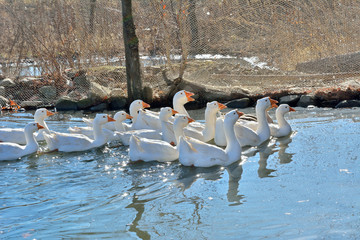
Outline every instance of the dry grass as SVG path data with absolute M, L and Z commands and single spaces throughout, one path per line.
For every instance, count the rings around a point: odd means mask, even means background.
M 192 45 L 191 37 L 188 0 L 157 0 L 147 1 L 133 0 L 134 13 L 141 53 L 145 55 L 155 54 L 170 57 L 171 54 L 180 54 L 185 59 L 194 48 L 199 52 L 249 56 L 257 55 L 283 70 L 294 70 L 297 63 L 334 55 L 358 51 L 360 43 L 357 39 L 360 33 L 360 18 L 358 12 L 360 2 L 344 0 L 321 0 L 317 1 L 299 0 L 250 0 L 196 1 L 196 16 L 199 38 L 196 46 Z M 94 31 L 90 32 L 90 1 L 80 0 L 55 0 L 51 1 L 39 0 L 19 0 L 10 2 L 0 0 L 0 47 L 2 51 L 0 57 L 1 62 L 12 61 L 18 62 L 26 58 L 34 59 L 40 64 L 43 71 L 60 77 L 64 69 L 70 67 L 78 69 L 107 64 L 114 57 L 123 57 L 121 2 L 117 0 L 96 0 Z M 184 60 L 182 65 L 173 65 L 181 76 L 187 63 Z

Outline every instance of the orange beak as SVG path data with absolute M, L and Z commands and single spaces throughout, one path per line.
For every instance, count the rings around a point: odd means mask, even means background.
M 44 129 L 44 127 L 38 123 L 37 122 L 37 126 L 39 130 L 42 129 Z
M 194 122 L 195 120 L 191 118 L 187 117 L 188 121 L 188 123 Z
M 147 103 L 143 101 L 142 104 L 144 109 L 145 108 L 150 108 L 150 105 Z
M 194 93 L 186 91 L 184 91 L 188 101 L 190 102 L 191 101 L 195 101 L 195 99 L 191 97 L 192 95 L 193 97 Z
M 270 99 L 271 107 L 273 108 L 277 108 L 278 107 L 277 103 L 279 102 L 273 99 L 269 98 Z
M 133 117 L 131 115 L 127 114 L 126 115 L 126 119 L 132 119 Z
M 289 107 L 290 113 L 291 111 L 295 112 L 297 110 L 293 109 L 295 108 Z
M 227 108 L 227 106 L 223 104 L 219 103 L 218 104 L 218 105 L 220 109 L 221 110 Z
M 174 115 L 178 113 L 178 112 L 173 109 L 172 110 L 172 115 Z
M 239 117 L 242 117 L 240 116 L 244 115 L 244 113 L 239 111 L 236 111 Z
M 51 116 L 55 114 L 56 113 L 51 112 L 47 110 L 46 109 L 46 114 L 47 116 Z
M 115 123 L 116 120 L 109 116 L 107 116 L 108 122 L 110 122 L 114 121 Z

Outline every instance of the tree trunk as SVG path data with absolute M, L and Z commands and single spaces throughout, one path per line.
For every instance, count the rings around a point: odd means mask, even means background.
M 138 46 L 139 42 L 135 31 L 135 27 L 132 14 L 132 0 L 122 0 L 123 27 L 123 33 L 125 49 L 126 67 L 127 81 L 127 85 L 128 99 L 130 102 L 136 99 L 142 99 L 142 81 L 141 79 L 140 68 L 139 51 Z
M 90 8 L 89 25 L 89 33 L 92 34 L 94 33 L 94 24 L 95 12 L 96 0 L 90 0 Z

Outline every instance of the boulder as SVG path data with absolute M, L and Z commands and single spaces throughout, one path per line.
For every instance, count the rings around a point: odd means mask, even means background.
M 44 98 L 49 99 L 55 99 L 57 95 L 57 92 L 55 87 L 53 86 L 44 86 L 40 88 L 39 91 L 42 95 Z
M 297 103 L 297 106 L 306 108 L 307 107 L 310 105 L 315 105 L 315 98 L 312 96 L 306 95 L 302 95 Z
M 77 103 L 78 109 L 79 109 L 83 110 L 88 108 L 94 105 L 95 104 L 95 100 L 94 102 L 93 99 L 88 97 L 84 97 L 80 99 Z
M 123 89 L 121 88 L 113 88 L 110 93 L 110 97 L 117 97 L 124 96 L 125 94 Z
M 29 109 L 29 108 L 34 109 L 38 107 L 43 105 L 43 102 L 41 101 L 24 101 L 20 103 L 20 106 L 24 108 Z
M 321 107 L 329 107 L 333 108 L 340 102 L 337 100 L 323 100 L 325 101 L 321 101 L 320 104 Z
M 24 78 L 19 81 L 20 83 L 28 85 L 33 84 L 34 81 L 39 81 L 43 80 L 41 78 L 31 77 L 26 77 Z
M 279 102 L 279 104 L 288 104 L 288 105 L 293 107 L 296 106 L 296 105 L 300 99 L 300 95 L 288 95 L 286 96 L 280 97 Z
M 4 105 L 9 104 L 9 100 L 6 98 L 0 95 L 0 105 L 2 106 L 6 106 Z
M 110 110 L 115 110 L 124 109 L 126 107 L 127 103 L 127 98 L 123 96 L 118 96 L 120 97 L 110 97 L 110 101 L 109 106 Z
M 74 77 L 73 82 L 75 87 L 78 88 L 86 90 L 90 88 L 90 82 L 87 77 L 86 75 L 79 75 L 81 76 Z
M 97 102 L 101 102 L 105 99 L 109 97 L 111 92 L 109 89 L 109 88 L 102 86 L 100 84 L 93 82 L 92 82 L 90 87 L 90 91 L 88 97 L 92 99 L 93 101 Z
M 237 99 L 230 101 L 224 104 L 229 108 L 244 108 L 249 107 L 250 101 L 250 99 L 248 98 L 240 98 L 242 99 Z
M 0 96 L 5 96 L 6 95 L 5 88 L 4 86 L 0 86 Z
M 335 108 L 345 108 L 360 107 L 360 100 L 344 100 L 342 101 L 335 106 Z
M 13 80 L 10 79 L 10 78 L 6 78 L 0 81 L 0 86 L 7 87 L 12 87 L 16 85 Z
M 101 103 L 97 105 L 90 108 L 90 111 L 102 111 L 107 110 L 108 106 L 107 103 Z
M 74 101 L 70 98 L 66 96 L 64 96 L 59 99 L 58 100 L 55 105 L 56 109 L 60 111 L 66 111 L 77 110 L 78 108 L 77 102 Z

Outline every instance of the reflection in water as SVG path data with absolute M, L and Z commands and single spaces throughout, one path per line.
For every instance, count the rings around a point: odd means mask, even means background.
M 226 169 L 229 175 L 229 181 L 228 186 L 227 199 L 231 206 L 239 205 L 242 204 L 241 200 L 245 197 L 244 195 L 240 195 L 238 194 L 239 182 L 241 178 L 243 172 L 243 168 L 241 163 L 235 163 L 235 165 L 233 164 L 227 167 Z
M 267 160 L 271 154 L 272 154 L 277 150 L 274 150 L 275 145 L 276 144 L 271 141 L 272 142 L 267 142 L 258 147 L 260 159 L 259 162 L 258 175 L 260 178 L 271 177 L 275 177 L 270 175 L 271 173 L 277 171 L 274 169 L 268 169 L 267 166 Z
M 288 137 L 286 137 L 277 139 L 277 141 L 279 144 L 279 148 L 278 154 L 280 161 L 281 164 L 286 164 L 291 162 L 293 157 L 294 153 L 287 153 L 286 150 L 289 146 L 289 145 L 292 141 L 292 136 Z
M 134 219 L 130 225 L 129 223 L 130 229 L 129 227 L 129 231 L 133 232 L 141 239 L 145 240 L 150 239 L 150 235 L 148 232 L 140 230 L 140 228 L 138 228 L 139 224 L 139 220 L 140 221 L 145 210 L 145 206 L 144 206 L 147 201 L 148 200 L 139 200 L 136 194 L 134 194 L 132 201 L 133 202 L 126 207 L 127 208 L 132 208 L 136 210 L 136 215 Z

